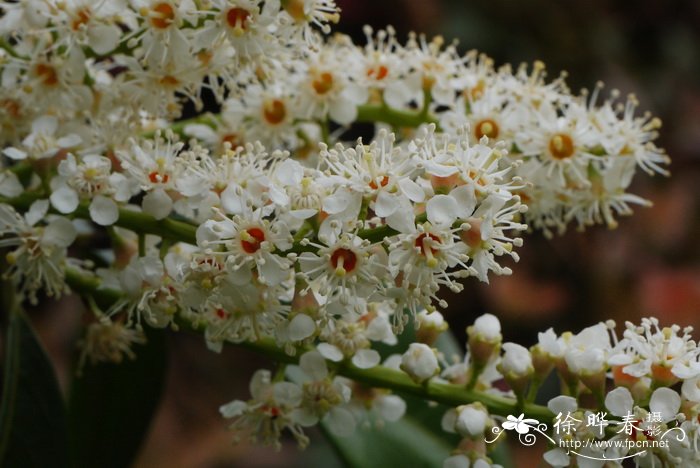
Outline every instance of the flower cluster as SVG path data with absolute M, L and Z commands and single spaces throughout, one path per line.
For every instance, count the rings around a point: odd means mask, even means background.
M 456 432 L 466 439 L 444 466 L 466 466 L 486 457 L 485 447 L 474 442 L 494 443 L 502 431 L 516 430 L 522 442 L 529 446 L 536 439 L 521 438 L 529 432 L 540 432 L 552 445 L 543 458 L 553 466 L 622 466 L 622 460 L 633 457 L 637 466 L 679 466 L 698 463 L 697 445 L 699 425 L 700 348 L 690 336 L 692 328 L 660 327 L 657 318 L 643 319 L 641 325 L 627 323 L 621 338 L 615 333 L 615 324 L 610 321 L 589 327 L 576 334 L 567 331 L 559 336 L 551 329 L 539 334 L 538 343 L 528 349 L 515 343 L 502 343 L 499 320 L 488 314 L 479 318 L 469 330 L 468 351 L 464 361 L 446 367 L 440 374 L 441 378 L 456 384 L 468 382 L 470 387 L 496 394 L 503 394 L 501 382 L 509 387 L 507 394 L 524 403 L 534 401 L 541 383 L 555 370 L 562 387 L 562 395 L 549 400 L 548 407 L 554 417 L 552 423 L 510 415 L 506 418 L 491 413 L 480 403 L 472 403 L 448 411 L 443 418 L 443 428 L 449 432 Z M 541 432 L 549 427 L 550 435 Z M 428 365 L 435 374 L 437 368 Z
M 677 327 L 660 329 L 655 319 L 629 326 L 619 340 L 609 324 L 600 324 L 576 334 L 547 331 L 533 348 L 503 342 L 498 318 L 482 315 L 468 331 L 468 354 L 462 362 L 450 362 L 432 346 L 448 325 L 436 309 L 447 307 L 440 290 L 462 291 L 462 279 L 512 273 L 504 261 L 517 261 L 522 231 L 563 232 L 568 224 L 616 226 L 616 216 L 631 213 L 630 205 L 649 203 L 628 191 L 636 171 L 666 174 L 667 155 L 654 145 L 659 119 L 636 115 L 637 99 L 599 98 L 601 87 L 577 96 L 569 92 L 562 76 L 547 83 L 543 65 L 495 68 L 491 60 L 474 52 L 461 56 L 455 45 L 413 34 L 401 44 L 392 29 L 366 32 L 366 45 L 357 45 L 344 35 L 327 36 L 340 14 L 333 0 L 25 0 L 0 2 L 0 245 L 5 254 L 4 274 L 27 300 L 36 301 L 40 292 L 59 297 L 77 283 L 118 298 L 102 311 L 90 295 L 92 321 L 83 340 L 82 364 L 133 358 L 132 345 L 144 343 L 143 326 L 198 329 L 214 352 L 227 342 L 270 347 L 299 362 L 279 373 L 257 370 L 250 384 L 250 401 L 236 400 L 220 408 L 234 429 L 279 448 L 281 432 L 289 430 L 302 446 L 309 443 L 303 428 L 320 423 L 336 434 L 349 435 L 358 424 L 398 421 L 407 409 L 404 401 L 384 388 L 341 376 L 345 368 L 357 374 L 380 365 L 409 388 L 426 389 L 435 382 L 452 391 L 481 392 L 514 409 L 531 405 L 541 382 L 556 368 L 566 396 L 556 398 L 539 414 L 564 413 L 583 421 L 595 410 L 641 418 L 657 412 L 667 429 L 675 418 L 694 442 L 697 438 L 700 368 L 696 343 Z M 442 426 L 464 439 L 445 467 L 490 466 L 483 435 L 497 428 L 505 409 L 467 400 L 446 414 Z M 393 345 L 411 319 L 417 328 L 416 339 L 402 355 L 381 356 L 375 344 Z M 685 441 L 646 457 L 666 464 L 697 459 Z M 204 93 L 212 95 L 222 112 L 180 120 L 188 103 L 201 112 Z M 578 461 L 559 446 L 547 453 L 547 461 L 559 467 Z M 374 123 L 371 137 L 350 141 L 354 123 Z M 527 419 L 504 420 L 502 428 L 524 430 Z M 98 234 L 110 240 L 110 249 L 92 241 Z

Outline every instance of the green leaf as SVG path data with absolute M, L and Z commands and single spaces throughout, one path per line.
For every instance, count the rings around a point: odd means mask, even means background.
M 2 399 L 0 403 L 0 466 L 30 468 L 57 467 L 69 467 L 66 437 L 65 406 L 59 389 L 54 370 L 42 347 L 23 313 L 17 309 L 16 303 L 9 306 L 6 302 L 5 309 L 9 313 L 3 367 Z
M 453 446 L 444 438 L 439 437 L 427 429 L 419 422 L 407 414 L 399 422 L 387 423 L 383 428 L 357 428 L 354 434 L 348 437 L 338 437 L 330 433 L 323 424 L 324 433 L 331 442 L 346 465 L 350 467 L 383 466 L 402 466 L 414 468 L 442 468 L 443 461 L 449 456 Z
M 164 330 L 147 330 L 148 344 L 134 348 L 137 358 L 119 364 L 105 363 L 94 365 L 86 364 L 82 376 L 75 378 L 71 390 L 69 410 L 70 426 L 70 441 L 76 468 L 123 468 L 131 465 L 146 437 L 162 391 L 166 367 L 166 338 Z

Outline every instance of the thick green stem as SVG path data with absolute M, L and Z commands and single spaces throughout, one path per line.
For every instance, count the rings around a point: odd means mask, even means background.
M 119 217 L 115 225 L 131 230 L 139 234 L 150 234 L 159 236 L 170 241 L 181 242 L 196 245 L 196 234 L 197 226 L 186 221 L 179 220 L 169 217 L 159 220 L 148 214 L 131 210 L 119 208 Z M 0 197 L 0 203 L 8 204 L 21 211 L 27 211 L 34 201 L 45 198 L 36 193 L 26 193 L 16 198 L 11 198 Z M 398 233 L 387 225 L 375 228 L 362 230 L 358 232 L 359 237 L 375 242 L 379 242 L 386 237 Z M 90 220 L 89 204 L 82 201 L 78 207 L 70 216 Z M 293 253 L 316 250 L 311 247 L 305 246 L 299 241 L 288 251 L 280 254 Z M 425 222 L 427 216 L 423 214 L 416 217 L 416 223 Z
M 434 401 L 453 407 L 478 401 L 484 404 L 492 414 L 506 416 L 521 411 L 530 417 L 543 421 L 550 421 L 554 415 L 545 407 L 528 403 L 521 406 L 514 400 L 485 392 L 465 389 L 463 386 L 440 382 L 434 380 L 423 384 L 416 384 L 406 373 L 382 366 L 362 370 L 346 360 L 340 363 L 329 363 L 330 367 L 338 374 L 373 387 L 389 389 L 414 395 L 429 401 Z M 70 268 L 66 272 L 66 281 L 75 292 L 93 296 L 102 307 L 105 303 L 116 302 L 121 296 L 117 290 L 99 289 L 100 280 L 94 277 L 88 276 Z M 282 363 L 294 364 L 298 362 L 300 352 L 291 357 L 270 338 L 264 338 L 253 342 L 240 343 L 238 345 L 257 352 Z
M 426 123 L 439 123 L 434 116 L 428 115 L 427 111 L 412 112 L 399 110 L 391 108 L 385 105 L 363 105 L 358 107 L 358 115 L 356 121 L 361 122 L 383 122 L 396 127 L 417 127 Z

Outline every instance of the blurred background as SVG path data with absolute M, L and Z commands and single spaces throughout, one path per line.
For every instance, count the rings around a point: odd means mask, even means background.
M 584 233 L 572 232 L 549 241 L 537 233 L 526 236 L 519 264 L 508 265 L 515 271 L 512 277 L 494 278 L 488 286 L 469 279 L 459 300 L 448 298 L 451 305 L 445 314 L 459 340 L 464 340 L 464 327 L 485 311 L 502 319 L 505 340 L 530 345 L 537 340 L 537 332 L 553 326 L 555 331 L 576 330 L 612 317 L 619 324 L 654 315 L 664 323 L 700 326 L 700 2 L 657 0 L 622 1 L 469 0 L 337 0 L 343 11 L 338 29 L 362 41 L 361 25 L 368 23 L 377 28 L 392 24 L 403 41 L 410 30 L 457 39 L 463 52 L 475 48 L 494 58 L 497 65 L 544 60 L 551 78 L 566 70 L 572 92 L 604 80 L 607 88 L 638 95 L 641 111 L 649 110 L 664 122 L 658 144 L 672 157 L 672 178 L 637 176 L 632 191 L 655 202 L 653 209 L 638 208 L 633 217 L 621 220 L 618 230 L 597 227 Z M 343 466 L 320 434 L 312 434 L 312 445 L 303 453 L 290 441 L 279 454 L 268 449 L 242 445 L 234 447 L 216 408 L 235 398 L 248 398 L 247 379 L 253 371 L 267 364 L 257 356 L 230 347 L 218 356 L 207 351 L 201 338 L 180 334 L 170 337 L 171 350 L 165 396 L 136 466 L 181 468 Z M 36 323 L 66 383 L 68 361 L 79 302 L 68 302 L 35 311 Z M 540 466 L 543 447 L 527 450 L 515 444 L 511 446 L 518 468 Z

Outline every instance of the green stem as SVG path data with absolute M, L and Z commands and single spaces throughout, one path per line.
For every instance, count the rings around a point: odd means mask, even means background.
M 528 403 L 521 405 L 515 400 L 484 392 L 466 389 L 461 385 L 432 381 L 421 384 L 416 383 L 404 372 L 382 366 L 378 366 L 370 369 L 361 369 L 346 361 L 328 364 L 336 373 L 372 387 L 389 389 L 414 395 L 429 401 L 435 401 L 451 406 L 457 406 L 478 401 L 482 402 L 492 414 L 503 416 L 515 415 L 521 406 L 527 416 L 543 421 L 551 421 L 554 415 L 545 407 Z M 66 269 L 66 281 L 75 292 L 93 295 L 100 304 L 117 301 L 122 295 L 117 291 L 99 288 L 101 280 L 85 275 L 76 270 Z M 278 346 L 272 338 L 263 338 L 253 342 L 245 342 L 238 345 L 264 355 L 281 363 L 296 364 L 301 353 L 291 356 Z
M 29 58 L 21 55 L 17 53 L 12 45 L 8 43 L 5 39 L 0 37 L 0 49 L 1 49 L 5 50 L 8 54 L 14 58 L 15 58 L 23 60 L 29 60 Z
M 128 229 L 140 234 L 150 234 L 159 236 L 170 241 L 181 242 L 196 245 L 196 235 L 197 225 L 169 217 L 159 220 L 145 213 L 119 208 L 119 217 L 115 225 Z M 32 203 L 44 197 L 37 193 L 25 193 L 15 198 L 0 197 L 0 203 L 8 204 L 19 210 L 27 211 Z M 398 233 L 387 225 L 375 228 L 360 230 L 357 235 L 374 243 L 379 242 L 386 237 Z M 70 216 L 90 220 L 89 207 L 88 203 L 82 202 Z M 289 251 L 280 252 L 281 255 L 316 250 L 312 247 L 303 245 L 297 241 Z M 424 214 L 416 217 L 416 223 L 422 223 L 427 219 Z
M 358 115 L 356 119 L 357 122 L 383 122 L 396 127 L 417 127 L 426 123 L 438 123 L 437 119 L 422 110 L 418 112 L 404 111 L 391 108 L 385 105 L 363 105 L 358 107 Z

